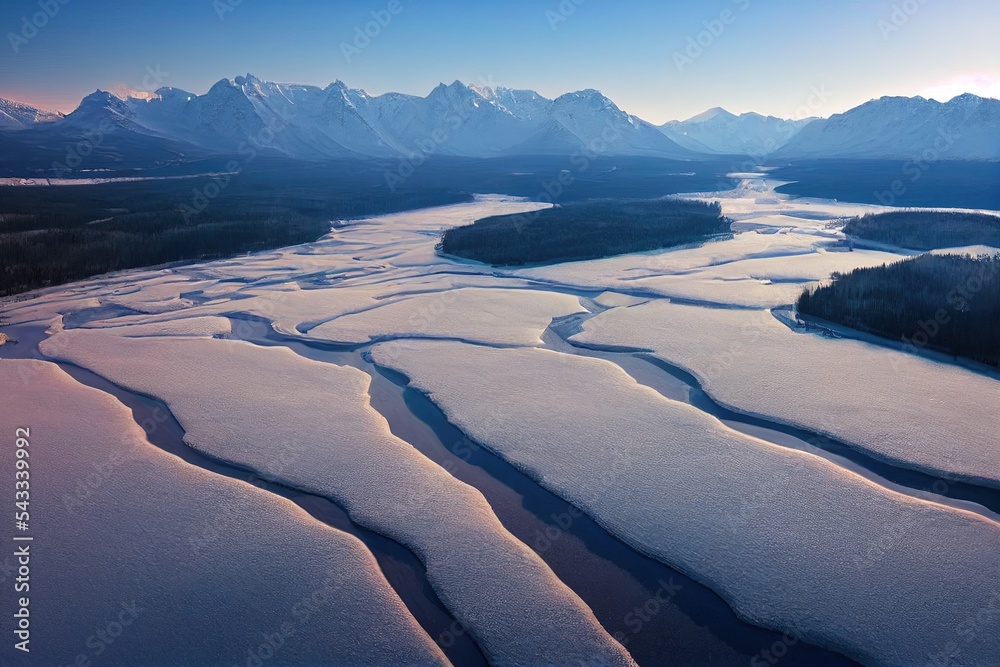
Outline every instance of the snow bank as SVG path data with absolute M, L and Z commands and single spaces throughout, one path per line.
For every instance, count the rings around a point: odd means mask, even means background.
M 552 573 L 536 554 L 504 529 L 481 494 L 458 480 L 390 433 L 387 422 L 368 404 L 369 377 L 359 370 L 306 360 L 283 348 L 263 348 L 229 340 L 120 337 L 115 329 L 75 329 L 42 341 L 41 351 L 91 369 L 119 384 L 166 401 L 187 432 L 186 441 L 200 450 L 296 488 L 331 497 L 347 509 L 355 520 L 410 547 L 426 565 L 428 577 L 441 599 L 478 642 L 494 665 L 548 664 L 633 664 L 625 651 L 602 629 L 590 609 Z
M 626 255 L 608 258 L 517 270 L 511 274 L 521 277 L 593 288 L 627 289 L 635 280 L 664 275 L 683 275 L 703 268 L 756 257 L 781 257 L 815 253 L 816 238 L 796 234 L 770 234 L 742 233 L 729 240 L 709 242 L 695 247 Z
M 1000 458 L 995 425 L 1000 409 L 1000 381 L 954 366 L 868 343 L 795 332 L 778 322 L 770 313 L 712 309 L 657 302 L 602 314 L 584 324 L 584 331 L 573 338 L 576 342 L 599 345 L 622 345 L 654 350 L 656 355 L 693 373 L 716 400 L 741 411 L 773 418 L 846 441 L 882 459 L 928 472 L 1000 487 Z
M 541 336 L 555 318 L 585 311 L 577 297 L 533 290 L 487 289 L 470 288 L 444 291 L 407 298 L 386 305 L 334 319 L 309 331 L 310 336 L 334 341 L 362 343 L 390 336 L 454 338 L 490 344 L 531 346 L 542 344 Z
M 888 491 L 823 459 L 741 435 L 688 405 L 673 402 L 642 386 L 610 362 L 535 349 L 501 350 L 450 342 L 410 341 L 376 345 L 373 357 L 406 374 L 443 409 L 454 423 L 556 492 L 585 509 L 616 534 L 654 556 L 679 567 L 717 589 L 747 619 L 844 652 L 869 665 L 923 664 L 932 656 L 948 653 L 954 665 L 986 665 L 1000 655 L 1000 589 L 995 576 L 1000 569 L 1000 526 L 977 515 L 932 504 Z
M 781 257 L 750 258 L 675 275 L 648 278 L 634 281 L 633 286 L 647 288 L 668 297 L 763 309 L 795 303 L 806 288 L 828 278 L 835 272 L 846 273 L 858 268 L 882 265 L 900 260 L 904 257 L 888 253 L 864 250 L 849 252 L 828 252 L 821 249 L 815 252 Z
M 0 422 L 31 427 L 32 511 L 30 614 L 39 624 L 28 661 L 5 640 L 0 652 L 3 665 L 82 665 L 77 656 L 99 665 L 244 665 L 252 656 L 272 656 L 266 664 L 418 665 L 447 663 L 442 653 L 418 625 L 382 575 L 374 558 L 356 538 L 318 523 L 292 503 L 247 484 L 206 472 L 152 447 L 127 408 L 105 393 L 80 385 L 52 363 L 0 360 L 0 379 L 8 387 L 24 374 L 33 378 L 0 401 Z M 13 480 L 13 450 L 3 465 Z
M 956 255 L 978 257 L 984 255 L 992 256 L 1000 254 L 1000 248 L 984 245 L 974 245 L 972 246 L 957 247 L 934 250 L 930 254 L 945 255 Z
M 155 315 L 135 315 L 97 321 L 87 324 L 86 328 L 110 328 L 140 324 L 152 327 L 158 323 L 178 322 L 183 318 L 206 317 L 241 313 L 270 320 L 277 331 L 292 335 L 298 334 L 297 327 L 300 323 L 318 321 L 377 305 L 370 292 L 362 289 L 328 289 L 304 290 L 293 284 L 265 291 L 247 290 L 239 294 L 240 298 L 228 298 L 174 312 Z
M 594 299 L 595 303 L 604 308 L 628 307 L 646 302 L 648 300 L 610 291 L 601 294 Z
M 10 326 L 29 323 L 49 322 L 57 313 L 65 315 L 87 309 L 100 307 L 101 303 L 99 299 L 63 294 L 55 294 L 6 305 L 3 309 L 3 316 L 0 320 L 0 326 Z
M 498 664 L 629 662 L 578 598 L 529 550 L 505 531 L 483 499 L 394 437 L 367 401 L 368 379 L 358 371 L 307 361 L 286 351 L 211 338 L 228 332 L 225 313 L 246 313 L 273 321 L 277 330 L 292 335 L 312 327 L 315 335 L 361 342 L 382 336 L 431 335 L 498 345 L 537 345 L 540 332 L 553 316 L 580 311 L 578 298 L 531 290 L 556 285 L 595 296 L 599 307 L 614 309 L 588 322 L 580 341 L 650 349 L 697 374 L 720 402 L 827 433 L 898 463 L 996 484 L 1000 473 L 993 433 L 998 404 L 995 380 L 868 345 L 794 333 L 765 313 L 670 306 L 657 296 L 760 309 L 793 302 L 806 282 L 895 256 L 869 252 L 833 253 L 842 238 L 836 220 L 880 208 L 777 196 L 770 181 L 747 181 L 737 191 L 713 194 L 741 232 L 732 239 L 673 250 L 527 269 L 499 269 L 436 255 L 441 230 L 493 215 L 537 210 L 546 206 L 508 197 L 347 222 L 316 243 L 203 264 L 106 276 L 38 293 L 30 300 L 2 305 L 5 323 L 51 323 L 44 350 L 172 403 L 194 447 L 339 500 L 358 521 L 409 546 L 428 564 L 428 576 L 442 599 Z M 499 351 L 464 345 L 399 345 L 376 347 L 381 362 L 410 370 L 463 425 L 550 486 L 579 502 L 629 540 L 722 589 L 747 618 L 780 628 L 800 624 L 809 637 L 874 663 L 910 664 L 956 644 L 962 662 L 988 662 L 998 632 L 969 632 L 965 621 L 984 608 L 997 552 L 993 529 L 976 518 L 891 493 L 807 454 L 775 449 L 635 386 L 626 376 L 600 362 L 536 351 Z M 186 529 L 179 512 L 151 523 L 159 531 Z M 78 443 L 102 443 L 103 432 L 82 430 Z M 185 503 L 166 494 L 174 483 L 168 475 L 162 495 L 183 512 Z M 102 522 L 93 516 L 73 528 L 92 530 Z M 161 572 L 157 552 L 143 555 Z M 47 396 L 35 405 L 59 405 Z
M 205 337 L 222 336 L 231 334 L 232 330 L 231 322 L 227 318 L 213 317 L 191 317 L 146 324 L 135 325 L 120 328 L 119 333 L 124 336 L 133 337 L 151 337 L 172 336 Z M 60 329 L 55 332 L 63 331 Z

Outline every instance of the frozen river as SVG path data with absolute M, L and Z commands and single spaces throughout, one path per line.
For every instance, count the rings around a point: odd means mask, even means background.
M 38 563 L 38 614 L 61 618 L 60 632 L 41 649 L 52 664 L 71 664 L 121 599 L 144 600 L 145 615 L 101 656 L 101 664 L 244 662 L 269 641 L 269 664 L 735 664 L 794 657 L 794 664 L 922 664 L 945 655 L 956 665 L 988 664 L 1000 651 L 1000 453 L 995 432 L 1000 386 L 995 377 L 869 342 L 832 336 L 787 322 L 786 309 L 805 287 L 840 271 L 897 260 L 900 253 L 847 248 L 835 222 L 876 207 L 777 196 L 771 182 L 748 176 L 736 191 L 692 195 L 721 202 L 737 233 L 732 239 L 693 247 L 553 266 L 501 270 L 439 257 L 434 248 L 441 230 L 491 215 L 536 210 L 543 205 L 503 196 L 482 196 L 473 203 L 352 221 L 313 244 L 205 264 L 113 275 L 52 289 L 2 307 L 0 331 L 18 342 L 0 345 L 0 374 L 16 399 L 2 403 L 3 423 L 30 424 L 53 458 L 70 447 L 72 463 L 39 471 L 38 493 L 50 499 L 36 536 L 49 555 Z M 198 639 L 178 648 L 163 638 L 184 599 L 187 615 L 220 621 L 171 630 Z

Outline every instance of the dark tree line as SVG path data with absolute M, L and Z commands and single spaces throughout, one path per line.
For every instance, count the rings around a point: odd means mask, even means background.
M 1000 367 L 1000 255 L 982 257 L 922 255 L 894 264 L 856 270 L 849 274 L 834 274 L 832 284 L 803 294 L 798 301 L 798 312 L 902 342 L 909 348 L 928 348 Z
M 778 188 L 778 192 L 800 196 L 836 199 L 843 201 L 902 207 L 966 208 L 996 210 L 1000 209 L 1000 161 L 983 161 L 941 160 L 931 166 L 927 162 L 862 159 L 850 160 L 823 159 L 819 160 L 798 160 L 769 173 L 772 178 L 789 183 Z
M 101 223 L 92 226 L 0 234 L 0 294 L 11 294 L 113 271 L 192 259 L 222 257 L 315 240 L 329 231 L 329 223 L 289 213 L 260 214 L 233 219 L 206 218 L 197 224 L 185 224 L 180 216 L 169 213 L 148 215 L 152 229 L 146 229 L 139 222 L 129 229 Z
M 217 192 L 209 177 L 60 187 L 0 187 L 0 295 L 7 295 L 121 269 L 134 268 L 173 261 L 216 258 L 314 240 L 327 231 L 330 221 L 467 201 L 477 192 L 498 192 L 535 198 L 548 196 L 553 181 L 568 167 L 566 156 L 536 156 L 483 160 L 435 157 L 418 167 L 408 179 L 389 188 L 385 174 L 398 171 L 399 160 L 376 161 L 308 162 L 258 157 Z M 573 165 L 573 180 L 559 195 L 564 203 L 596 197 L 641 198 L 680 192 L 712 189 L 731 163 L 681 163 L 649 158 L 594 158 Z M 127 160 L 108 164 L 114 171 L 100 173 L 107 176 L 174 176 L 224 171 L 229 159 L 198 160 L 144 170 L 131 169 Z M 195 190 L 216 194 L 194 216 L 186 207 L 196 205 Z M 19 160 L 0 146 L 0 172 Z M 21 169 L 3 175 L 26 176 Z M 677 173 L 696 171 L 697 177 Z M 102 166 L 88 161 L 88 169 Z M 52 174 L 30 173 L 33 178 Z
M 500 216 L 479 220 L 472 225 L 447 230 L 443 235 L 440 247 L 444 253 L 499 266 L 507 266 L 592 259 L 682 245 L 729 233 L 731 221 L 723 216 L 719 204 L 675 199 L 650 200 L 599 200 L 576 203 L 532 213 Z
M 850 220 L 843 230 L 848 236 L 918 250 L 927 250 L 975 245 L 986 245 L 1000 248 L 1000 217 L 992 215 L 961 212 L 943 212 L 916 210 L 904 210 L 875 214 L 870 214 Z
M 108 272 L 180 261 L 218 258 L 314 241 L 330 231 L 332 220 L 466 201 L 470 196 L 444 187 L 421 190 L 412 187 L 392 193 L 380 182 L 381 175 L 327 174 L 315 168 L 291 174 L 284 170 L 259 169 L 225 181 L 206 178 L 49 187 L 0 187 L 0 297 Z M 199 200 L 196 194 L 209 192 L 214 196 Z

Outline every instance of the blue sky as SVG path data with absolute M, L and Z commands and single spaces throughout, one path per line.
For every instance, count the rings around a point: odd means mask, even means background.
M 141 88 L 149 68 L 163 73 L 163 84 L 202 94 L 216 81 L 250 72 L 268 80 L 325 85 L 338 78 L 375 95 L 392 90 L 424 95 L 440 82 L 487 83 L 534 89 L 549 97 L 584 88 L 598 88 L 626 110 L 654 122 L 689 117 L 714 106 L 794 117 L 811 101 L 815 115 L 830 115 L 881 95 L 933 95 L 944 99 L 965 90 L 1000 97 L 1000 53 L 994 37 L 1000 21 L 1000 3 L 995 0 L 837 0 L 702 0 L 698 2 L 662 0 L 506 0 L 502 2 L 391 0 L 340 2 L 240 0 L 175 0 L 167 1 L 57 0 L 4 0 L 0 16 L 0 96 L 67 111 L 94 89 Z M 353 45 L 357 30 L 373 20 L 373 11 L 386 23 L 363 49 Z M 51 15 L 35 33 L 24 25 L 47 6 Z

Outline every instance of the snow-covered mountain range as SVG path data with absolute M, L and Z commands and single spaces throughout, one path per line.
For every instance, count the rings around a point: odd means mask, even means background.
M 701 153 L 742 154 L 758 156 L 769 155 L 785 145 L 807 125 L 817 119 L 787 120 L 755 113 L 746 113 L 738 116 L 720 108 L 715 108 L 685 121 L 671 121 L 659 127 L 662 132 L 681 146 Z
M 338 81 L 325 87 L 265 82 L 250 74 L 217 82 L 206 94 L 198 95 L 173 88 L 161 88 L 152 95 L 120 97 L 100 90 L 86 97 L 77 109 L 53 125 L 61 130 L 94 128 L 109 123 L 125 132 L 178 142 L 209 151 L 239 151 L 251 148 L 259 152 L 308 159 L 359 157 L 398 157 L 433 154 L 481 158 L 521 154 L 545 154 L 584 151 L 608 155 L 647 155 L 690 160 L 695 153 L 676 144 L 651 124 L 625 113 L 600 92 L 589 89 L 550 100 L 530 91 L 473 87 L 459 82 L 438 86 L 425 97 L 395 93 L 373 96 Z M 37 123 L 20 125 L 41 129 Z
M 465 85 L 460 82 L 439 85 L 425 97 L 395 93 L 373 96 L 337 81 L 326 87 L 268 82 L 249 75 L 221 80 L 202 96 L 167 86 L 151 94 L 121 95 L 100 91 L 87 96 L 76 110 L 65 116 L 0 99 L 0 129 L 8 140 L 24 140 L 26 145 L 48 145 L 101 127 L 117 129 L 117 136 L 107 142 L 123 141 L 137 155 L 145 143 L 163 153 L 182 156 L 250 152 L 304 159 L 375 158 L 439 155 L 482 158 L 519 155 L 571 154 L 582 151 L 598 155 L 646 156 L 694 160 L 710 155 L 774 156 L 779 159 L 838 157 L 905 159 L 920 157 L 932 148 L 945 159 L 1000 159 L 1000 101 L 966 94 L 946 104 L 920 98 L 883 98 L 827 119 L 784 120 L 748 112 L 738 116 L 717 107 L 685 121 L 673 121 L 658 127 L 625 112 L 597 90 L 584 90 L 548 99 L 533 91 Z
M 919 97 L 886 97 L 871 101 L 844 113 L 809 124 L 778 151 L 778 156 L 790 158 L 844 158 L 923 159 L 931 162 L 943 159 L 1000 159 L 1000 100 L 965 94 L 944 103 Z
M 44 111 L 28 105 L 6 99 L 0 98 L 0 130 L 10 130 L 25 129 L 41 124 L 55 122 L 63 118 L 63 114 L 56 112 Z

